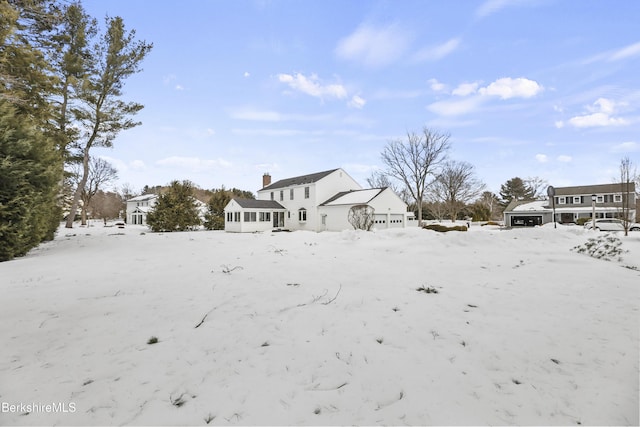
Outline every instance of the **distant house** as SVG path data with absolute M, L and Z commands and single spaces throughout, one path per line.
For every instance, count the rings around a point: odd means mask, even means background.
M 406 205 L 390 188 L 364 189 L 342 169 L 334 169 L 326 171 L 280 180 L 272 184 L 270 174 L 263 175 L 263 188 L 257 192 L 257 200 L 234 198 L 225 206 L 225 230 L 231 232 L 252 232 L 276 229 L 322 231 L 337 231 L 352 228 L 348 221 L 348 212 L 354 205 L 367 205 L 374 208 L 374 228 L 406 227 L 409 214 Z
M 147 195 L 138 196 L 126 201 L 126 220 L 127 224 L 148 225 L 146 220 L 148 212 L 154 207 L 157 201 L 158 195 L 154 194 L 145 194 Z
M 509 226 L 532 226 L 545 224 L 554 221 L 553 208 L 555 202 L 555 220 L 559 223 L 574 223 L 580 218 L 591 218 L 594 211 L 596 218 L 614 218 L 621 217 L 623 213 L 623 199 L 626 203 L 627 193 L 622 191 L 621 183 L 567 187 L 556 187 L 553 200 L 539 201 L 512 201 L 504 211 L 504 225 Z M 631 221 L 637 221 L 638 202 L 635 196 L 635 186 L 632 182 L 629 189 L 629 216 Z

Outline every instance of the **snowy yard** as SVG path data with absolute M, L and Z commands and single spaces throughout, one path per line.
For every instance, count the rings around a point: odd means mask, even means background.
M 55 240 L 35 249 L 27 257 L 0 264 L 0 396 L 2 425 L 175 425 L 355 425 L 532 424 L 540 425 L 639 424 L 640 232 L 621 237 L 626 252 L 621 262 L 598 260 L 570 249 L 599 234 L 574 227 L 504 230 L 474 225 L 469 232 L 436 233 L 415 228 L 372 232 L 231 234 L 222 232 L 150 233 L 144 228 L 107 228 L 96 227 L 61 230 Z

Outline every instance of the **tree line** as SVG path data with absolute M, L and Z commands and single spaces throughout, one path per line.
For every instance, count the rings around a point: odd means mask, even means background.
M 89 200 L 98 194 L 96 183 L 91 181 L 91 164 L 101 167 L 91 155 L 92 147 L 111 147 L 118 133 L 141 124 L 132 118 L 144 107 L 140 103 L 123 101 L 122 91 L 127 78 L 141 71 L 140 64 L 152 48 L 152 44 L 136 39 L 134 30 L 127 30 L 121 17 L 106 17 L 102 31 L 97 20 L 88 15 L 79 1 L 71 3 L 60 0 L 2 0 L 0 4 L 0 261 L 23 255 L 39 243 L 53 238 L 62 216 L 65 188 L 70 192 L 68 211 L 74 213 Z M 66 226 L 72 227 L 75 215 L 68 214 Z M 78 179 L 71 178 L 73 168 Z
M 486 190 L 486 185 L 478 178 L 473 165 L 468 162 L 449 159 L 448 154 L 451 148 L 450 135 L 425 127 L 421 132 L 409 131 L 404 139 L 395 139 L 388 142 L 381 153 L 381 159 L 386 169 L 373 172 L 366 182 L 372 187 L 390 187 L 415 211 L 419 222 L 426 219 L 449 219 L 453 221 L 464 218 L 471 218 L 477 221 L 486 221 L 500 218 L 505 207 L 513 200 L 523 200 L 539 198 L 547 187 L 547 182 L 537 177 L 527 178 L 514 177 L 501 186 L 499 196 Z

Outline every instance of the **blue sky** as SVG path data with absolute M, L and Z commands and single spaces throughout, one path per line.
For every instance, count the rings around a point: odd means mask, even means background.
M 146 105 L 137 117 L 143 124 L 118 136 L 112 149 L 97 149 L 94 154 L 108 159 L 119 169 L 120 184 L 127 182 L 138 190 L 146 185 L 164 185 L 175 179 L 189 179 L 203 188 L 234 187 L 254 191 L 260 188 L 262 173 L 269 172 L 274 180 L 341 167 L 363 185 L 372 171 L 383 167 L 379 156 L 387 142 L 426 127 L 451 135 L 451 158 L 472 163 L 489 190 L 496 192 L 510 177 L 540 177 L 557 186 L 609 183 L 617 176 L 620 159 L 627 155 L 637 166 L 640 162 L 640 6 L 639 0 L 516 0 L 414 1 L 272 0 L 204 1 L 84 0 L 87 11 L 95 17 L 122 16 L 127 27 L 136 29 L 137 37 L 155 44 L 140 73 L 126 81 L 125 98 Z

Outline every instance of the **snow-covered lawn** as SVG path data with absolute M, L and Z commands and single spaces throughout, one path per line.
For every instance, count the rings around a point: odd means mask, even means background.
M 351 425 L 534 424 L 538 425 L 639 424 L 640 232 L 623 237 L 623 261 L 600 261 L 570 249 L 599 234 L 574 227 L 503 230 L 473 225 L 469 232 L 438 233 L 415 228 L 372 232 L 231 234 L 222 232 L 150 233 L 144 227 L 62 229 L 55 240 L 39 247 L 24 258 L 0 264 L 0 424 L 137 425 Z

